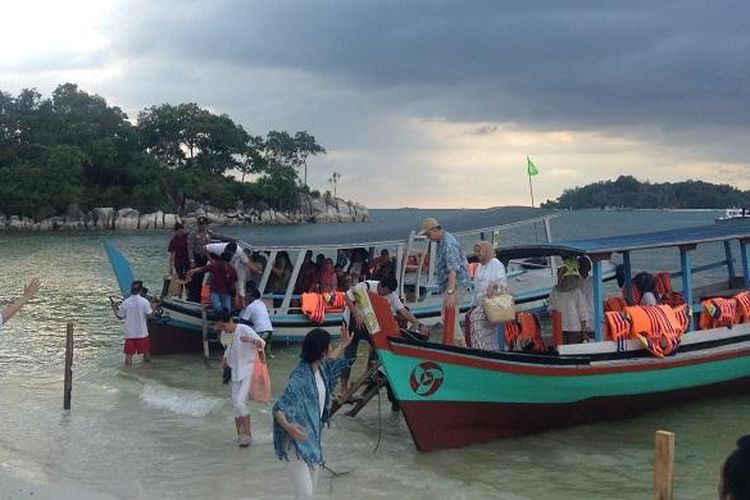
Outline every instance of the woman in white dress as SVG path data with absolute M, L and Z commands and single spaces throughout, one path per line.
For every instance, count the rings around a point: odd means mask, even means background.
M 490 241 L 479 241 L 473 247 L 480 264 L 477 269 L 474 280 L 474 290 L 472 308 L 469 313 L 471 343 L 471 347 L 479 349 L 496 351 L 504 349 L 504 342 L 502 347 L 496 334 L 497 325 L 488 321 L 482 305 L 483 300 L 489 295 L 491 296 L 500 289 L 508 287 L 505 266 L 495 257 L 495 249 Z

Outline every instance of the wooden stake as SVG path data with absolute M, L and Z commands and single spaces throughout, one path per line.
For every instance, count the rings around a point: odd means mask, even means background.
M 203 346 L 204 362 L 207 366 L 209 363 L 209 359 L 210 353 L 208 341 L 208 325 L 207 314 L 205 306 L 202 306 L 202 336 Z
M 654 500 L 674 500 L 674 463 L 675 435 L 671 432 L 660 430 L 655 432 L 654 494 Z
M 63 406 L 65 410 L 71 410 L 72 379 L 73 345 L 73 324 L 69 322 L 67 323 L 66 340 L 65 363 L 64 386 L 64 404 Z

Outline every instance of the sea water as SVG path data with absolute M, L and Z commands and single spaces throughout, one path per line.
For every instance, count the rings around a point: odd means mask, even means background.
M 167 267 L 168 231 L 135 233 L 0 233 L 0 306 L 17 297 L 31 276 L 40 276 L 44 285 L 37 298 L 6 326 L 0 340 L 0 463 L 14 474 L 36 482 L 74 481 L 89 489 L 122 498 L 291 498 L 291 487 L 284 469 L 273 453 L 270 407 L 252 404 L 253 445 L 248 449 L 238 448 L 227 386 L 222 386 L 218 357 L 205 366 L 200 356 L 165 356 L 126 369 L 123 362 L 121 326 L 112 314 L 107 297 L 118 290 L 101 242 L 108 237 L 130 258 L 138 276 L 156 292 Z M 457 449 L 422 454 L 416 451 L 402 416 L 392 413 L 384 395 L 373 400 L 355 419 L 338 414 L 324 434 L 324 453 L 329 467 L 343 476 L 321 472 L 320 498 L 397 498 L 618 499 L 647 498 L 652 496 L 654 430 L 665 429 L 676 433 L 676 498 L 710 498 L 716 495 L 719 466 L 738 436 L 748 431 L 750 395 L 695 402 L 625 420 L 614 420 Z M 623 212 L 569 211 L 551 222 L 554 239 L 585 238 L 713 223 L 716 212 L 649 211 Z M 276 241 L 283 246 L 288 235 L 302 238 L 353 230 L 349 225 L 306 225 L 228 228 L 223 231 L 248 240 Z M 74 324 L 75 348 L 72 411 L 62 411 L 65 332 L 68 321 Z M 299 347 L 275 348 L 271 366 L 274 393 L 280 391 L 298 359 Z M 677 249 L 633 253 L 633 269 L 666 270 L 678 268 Z M 372 228 L 388 227 L 388 223 L 411 216 L 417 228 L 421 219 L 435 212 L 412 210 L 373 210 Z M 701 246 L 693 259 L 696 266 L 724 258 L 722 245 Z M 539 239 L 540 227 L 503 234 L 503 243 Z M 719 269 L 696 277 L 697 285 L 727 276 Z

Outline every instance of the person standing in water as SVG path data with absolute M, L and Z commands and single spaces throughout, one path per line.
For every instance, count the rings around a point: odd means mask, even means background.
M 150 341 L 147 323 L 147 319 L 153 312 L 149 301 L 141 294 L 145 292 L 142 281 L 138 280 L 132 282 L 129 296 L 122 302 L 115 312 L 116 316 L 125 322 L 123 327 L 125 338 L 124 348 L 125 360 L 125 366 L 132 366 L 133 354 L 142 354 L 144 362 L 150 362 Z
M 273 407 L 274 448 L 278 459 L 284 461 L 294 486 L 296 498 L 312 498 L 315 493 L 319 469 L 324 463 L 321 436 L 323 425 L 329 421 L 331 402 L 334 387 L 344 370 L 350 367 L 351 360 L 342 357 L 345 349 L 352 340 L 348 328 L 341 326 L 341 341 L 337 349 L 330 349 L 331 336 L 327 331 L 317 328 L 309 331 L 303 342 L 300 362 L 290 375 L 287 386 Z
M 0 334 L 2 331 L 3 324 L 8 322 L 13 317 L 17 314 L 26 303 L 33 299 L 42 284 L 38 278 L 33 278 L 24 288 L 24 292 L 20 298 L 8 305 L 0 311 Z
M 251 388 L 253 371 L 255 363 L 258 359 L 264 360 L 263 350 L 266 342 L 248 325 L 234 323 L 229 311 L 224 310 L 215 324 L 217 329 L 232 335 L 232 342 L 225 350 L 221 363 L 222 370 L 227 366 L 231 368 L 231 396 L 235 414 L 235 421 L 238 437 L 238 443 L 240 447 L 249 447 L 252 441 L 251 424 L 248 407 L 249 393 Z
M 273 332 L 273 327 L 270 319 L 270 315 L 267 307 L 261 298 L 261 294 L 254 285 L 249 287 L 247 292 L 249 303 L 242 311 L 240 317 L 242 321 L 251 326 L 256 332 L 266 342 L 266 354 L 270 355 L 270 344 Z

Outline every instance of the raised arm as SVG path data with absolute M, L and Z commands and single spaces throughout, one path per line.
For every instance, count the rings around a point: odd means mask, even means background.
M 33 278 L 26 286 L 25 284 L 23 295 L 18 299 L 10 304 L 0 311 L 0 316 L 2 314 L 3 322 L 7 322 L 9 320 L 29 301 L 35 296 L 41 285 L 39 278 Z

